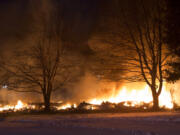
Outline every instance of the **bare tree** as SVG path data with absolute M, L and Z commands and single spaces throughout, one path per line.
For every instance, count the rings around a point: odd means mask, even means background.
M 149 86 L 152 92 L 153 100 L 153 107 L 156 111 L 159 107 L 159 95 L 161 94 L 164 80 L 164 69 L 166 65 L 166 61 L 168 57 L 168 53 L 166 53 L 166 49 L 163 44 L 164 32 L 163 20 L 165 15 L 163 11 L 166 6 L 163 1 L 159 0 L 151 1 L 139 0 L 134 2 L 134 4 L 128 5 L 122 5 L 127 2 L 121 3 L 115 0 L 117 8 L 114 8 L 115 12 L 111 15 L 111 20 L 113 20 L 113 24 L 112 21 L 109 26 L 111 27 L 109 31 L 105 30 L 101 36 L 103 35 L 103 40 L 107 45 L 107 43 L 111 45 L 113 49 L 116 53 L 116 58 L 122 59 L 120 64 L 121 66 L 119 69 L 124 71 L 118 80 L 127 80 L 131 82 L 143 81 Z M 113 70 L 113 66 L 112 64 L 110 70 Z M 119 50 L 119 53 L 116 52 Z M 110 60 L 114 61 L 113 59 Z
M 12 64 L 8 64 L 5 68 L 10 75 L 8 82 L 8 88 L 15 91 L 20 92 L 27 92 L 40 94 L 43 96 L 45 109 L 46 111 L 50 111 L 50 105 L 51 97 L 52 93 L 56 91 L 61 89 L 70 79 L 71 68 L 73 67 L 72 64 L 67 57 L 67 53 L 61 41 L 62 32 L 63 28 L 63 24 L 61 19 L 61 15 L 57 12 L 52 12 L 47 19 L 42 16 L 42 21 L 34 45 L 30 47 L 26 47 L 22 50 L 15 53 L 15 59 Z M 69 64 L 71 63 L 71 67 Z
M 126 20 L 125 24 L 128 32 L 129 32 L 130 40 L 131 38 L 130 44 L 132 44 L 135 51 L 137 55 L 137 57 L 130 59 L 132 60 L 132 64 L 140 69 L 140 77 L 143 77 L 143 80 L 148 84 L 151 89 L 153 98 L 153 108 L 158 110 L 159 106 L 159 96 L 161 93 L 163 85 L 163 78 L 164 80 L 163 73 L 163 69 L 164 63 L 167 57 L 167 55 L 163 57 L 163 25 L 162 21 L 163 17 L 163 11 L 160 4 L 162 4 L 160 0 L 154 2 L 154 9 L 149 11 L 146 8 L 143 0 L 141 0 L 140 3 L 142 7 L 142 15 L 143 23 L 142 23 L 137 20 L 135 20 L 135 26 L 136 30 L 134 31 L 128 23 Z M 124 13 L 123 13 L 125 18 L 126 17 Z M 137 77 L 137 79 L 141 79 L 139 78 Z

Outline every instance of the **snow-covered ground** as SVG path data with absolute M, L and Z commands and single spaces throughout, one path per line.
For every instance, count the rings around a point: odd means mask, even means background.
M 0 119 L 0 135 L 180 135 L 180 113 L 160 112 L 162 113 L 135 113 L 113 114 L 89 114 L 67 115 L 38 115 L 14 116 L 8 117 L 4 119 Z

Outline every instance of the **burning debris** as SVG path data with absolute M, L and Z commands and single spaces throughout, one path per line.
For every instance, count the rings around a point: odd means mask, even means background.
M 126 87 L 124 87 L 114 94 L 111 95 L 107 98 L 95 98 L 90 100 L 86 102 L 84 101 L 78 104 L 76 103 L 64 103 L 61 101 L 57 103 L 51 103 L 51 107 L 55 110 L 57 111 L 66 110 L 111 110 L 109 109 L 119 110 L 129 108 L 140 108 L 144 110 L 151 108 L 153 105 L 151 92 L 148 88 L 148 86 L 145 86 L 145 88 L 141 90 L 137 90 L 133 89 L 134 90 L 129 90 L 128 91 Z M 45 104 L 41 103 L 33 103 L 27 104 L 29 103 L 24 103 L 20 100 L 18 100 L 16 105 L 0 105 L 0 112 L 5 112 L 10 111 L 14 112 L 26 110 L 43 110 Z M 173 107 L 173 103 L 171 95 L 164 87 L 162 93 L 159 98 L 161 108 L 172 109 Z
M 124 106 L 134 107 L 137 106 L 141 106 L 146 103 L 150 104 L 153 101 L 151 92 L 148 87 L 146 85 L 144 89 L 137 90 L 135 89 L 131 90 L 127 90 L 126 86 L 121 89 L 117 91 L 119 92 L 115 94 L 113 94 L 107 98 L 103 98 L 103 97 L 99 99 L 93 99 L 89 101 L 92 104 L 99 105 L 103 103 L 104 102 L 108 102 L 117 104 L 120 103 L 124 103 Z M 173 107 L 173 103 L 170 92 L 167 91 L 166 88 L 163 88 L 163 90 L 159 98 L 160 106 L 160 107 L 164 107 L 170 109 L 174 108 Z
M 69 108 L 73 108 L 81 110 L 103 110 L 114 109 L 133 108 L 140 108 L 144 110 L 151 108 L 152 108 L 153 104 L 152 94 L 151 91 L 147 85 L 144 88 L 140 89 L 131 89 L 131 90 L 124 87 L 121 89 L 116 90 L 116 88 L 111 89 L 112 93 L 103 97 L 103 95 L 99 98 L 95 98 L 85 101 L 81 103 L 77 106 L 77 104 L 71 104 L 69 103 L 64 105 L 60 107 L 58 107 L 59 109 L 57 110 L 65 110 Z M 166 87 L 163 87 L 163 89 L 161 94 L 159 97 L 159 103 L 161 108 L 170 109 L 172 109 L 174 106 L 171 93 L 168 91 Z
M 72 104 L 66 104 L 64 105 L 63 105 L 55 107 L 57 110 L 63 110 L 72 109 L 76 109 L 77 107 L 77 105 L 75 104 L 70 105 Z
M 0 112 L 13 111 L 13 112 L 20 111 L 27 109 L 31 110 L 36 108 L 36 106 L 34 105 L 29 105 L 24 103 L 20 100 L 18 100 L 16 105 L 8 105 L 2 106 L 1 104 L 0 111 Z

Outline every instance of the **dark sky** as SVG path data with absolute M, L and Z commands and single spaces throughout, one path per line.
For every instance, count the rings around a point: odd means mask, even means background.
M 65 25 L 64 30 L 63 39 L 66 41 L 71 42 L 69 47 L 74 49 L 72 50 L 79 50 L 85 53 L 90 50 L 87 45 L 87 42 L 91 37 L 96 29 L 99 25 L 103 22 L 98 20 L 106 16 L 112 16 L 111 13 L 119 12 L 116 8 L 123 3 L 127 3 L 124 6 L 131 8 L 133 1 L 129 0 L 102 0 L 49 0 L 54 6 L 61 5 L 59 9 L 63 11 L 63 16 L 64 14 L 63 20 Z M 13 42 L 17 43 L 32 34 L 32 29 L 33 19 L 32 15 L 31 6 L 33 2 L 37 9 L 41 7 L 42 2 L 49 1 L 47 0 L 37 0 L 39 1 L 31 0 L 0 0 L 0 44 L 1 48 L 5 46 L 13 46 Z M 47 8 L 43 10 L 48 10 Z M 36 15 L 36 10 L 35 13 Z
M 53 5 L 61 4 L 63 8 L 65 27 L 64 39 L 72 42 L 77 45 L 76 46 L 85 42 L 86 42 L 91 35 L 94 29 L 96 24 L 99 11 L 100 5 L 101 0 L 50 0 L 50 2 L 55 2 L 57 3 Z M 29 6 L 30 8 L 30 0 L 0 0 L 0 20 L 1 18 L 0 25 L 0 46 L 13 46 L 9 44 L 9 41 L 15 41 L 21 40 L 28 36 L 32 29 L 31 25 L 33 20 L 31 12 Z M 37 5 L 38 1 L 36 7 L 41 6 L 41 4 Z M 45 0 L 40 0 L 43 1 Z
M 27 2 L 25 2 L 18 0 L 10 1 L 12 0 L 1 0 L 0 3 L 0 20 L 1 18 L 0 25 L 0 45 L 7 45 L 6 43 L 10 40 L 14 40 L 19 38 L 23 38 L 26 34 L 28 29 L 28 23 L 27 6 Z

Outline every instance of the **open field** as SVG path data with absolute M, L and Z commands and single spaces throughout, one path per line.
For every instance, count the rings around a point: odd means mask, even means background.
M 109 114 L 111 113 L 103 114 L 82 114 L 60 115 L 34 115 L 12 116 L 0 119 L 0 135 L 180 135 L 180 113 L 170 112 L 154 112 L 152 113 L 125 113 L 117 114 L 119 113 Z

